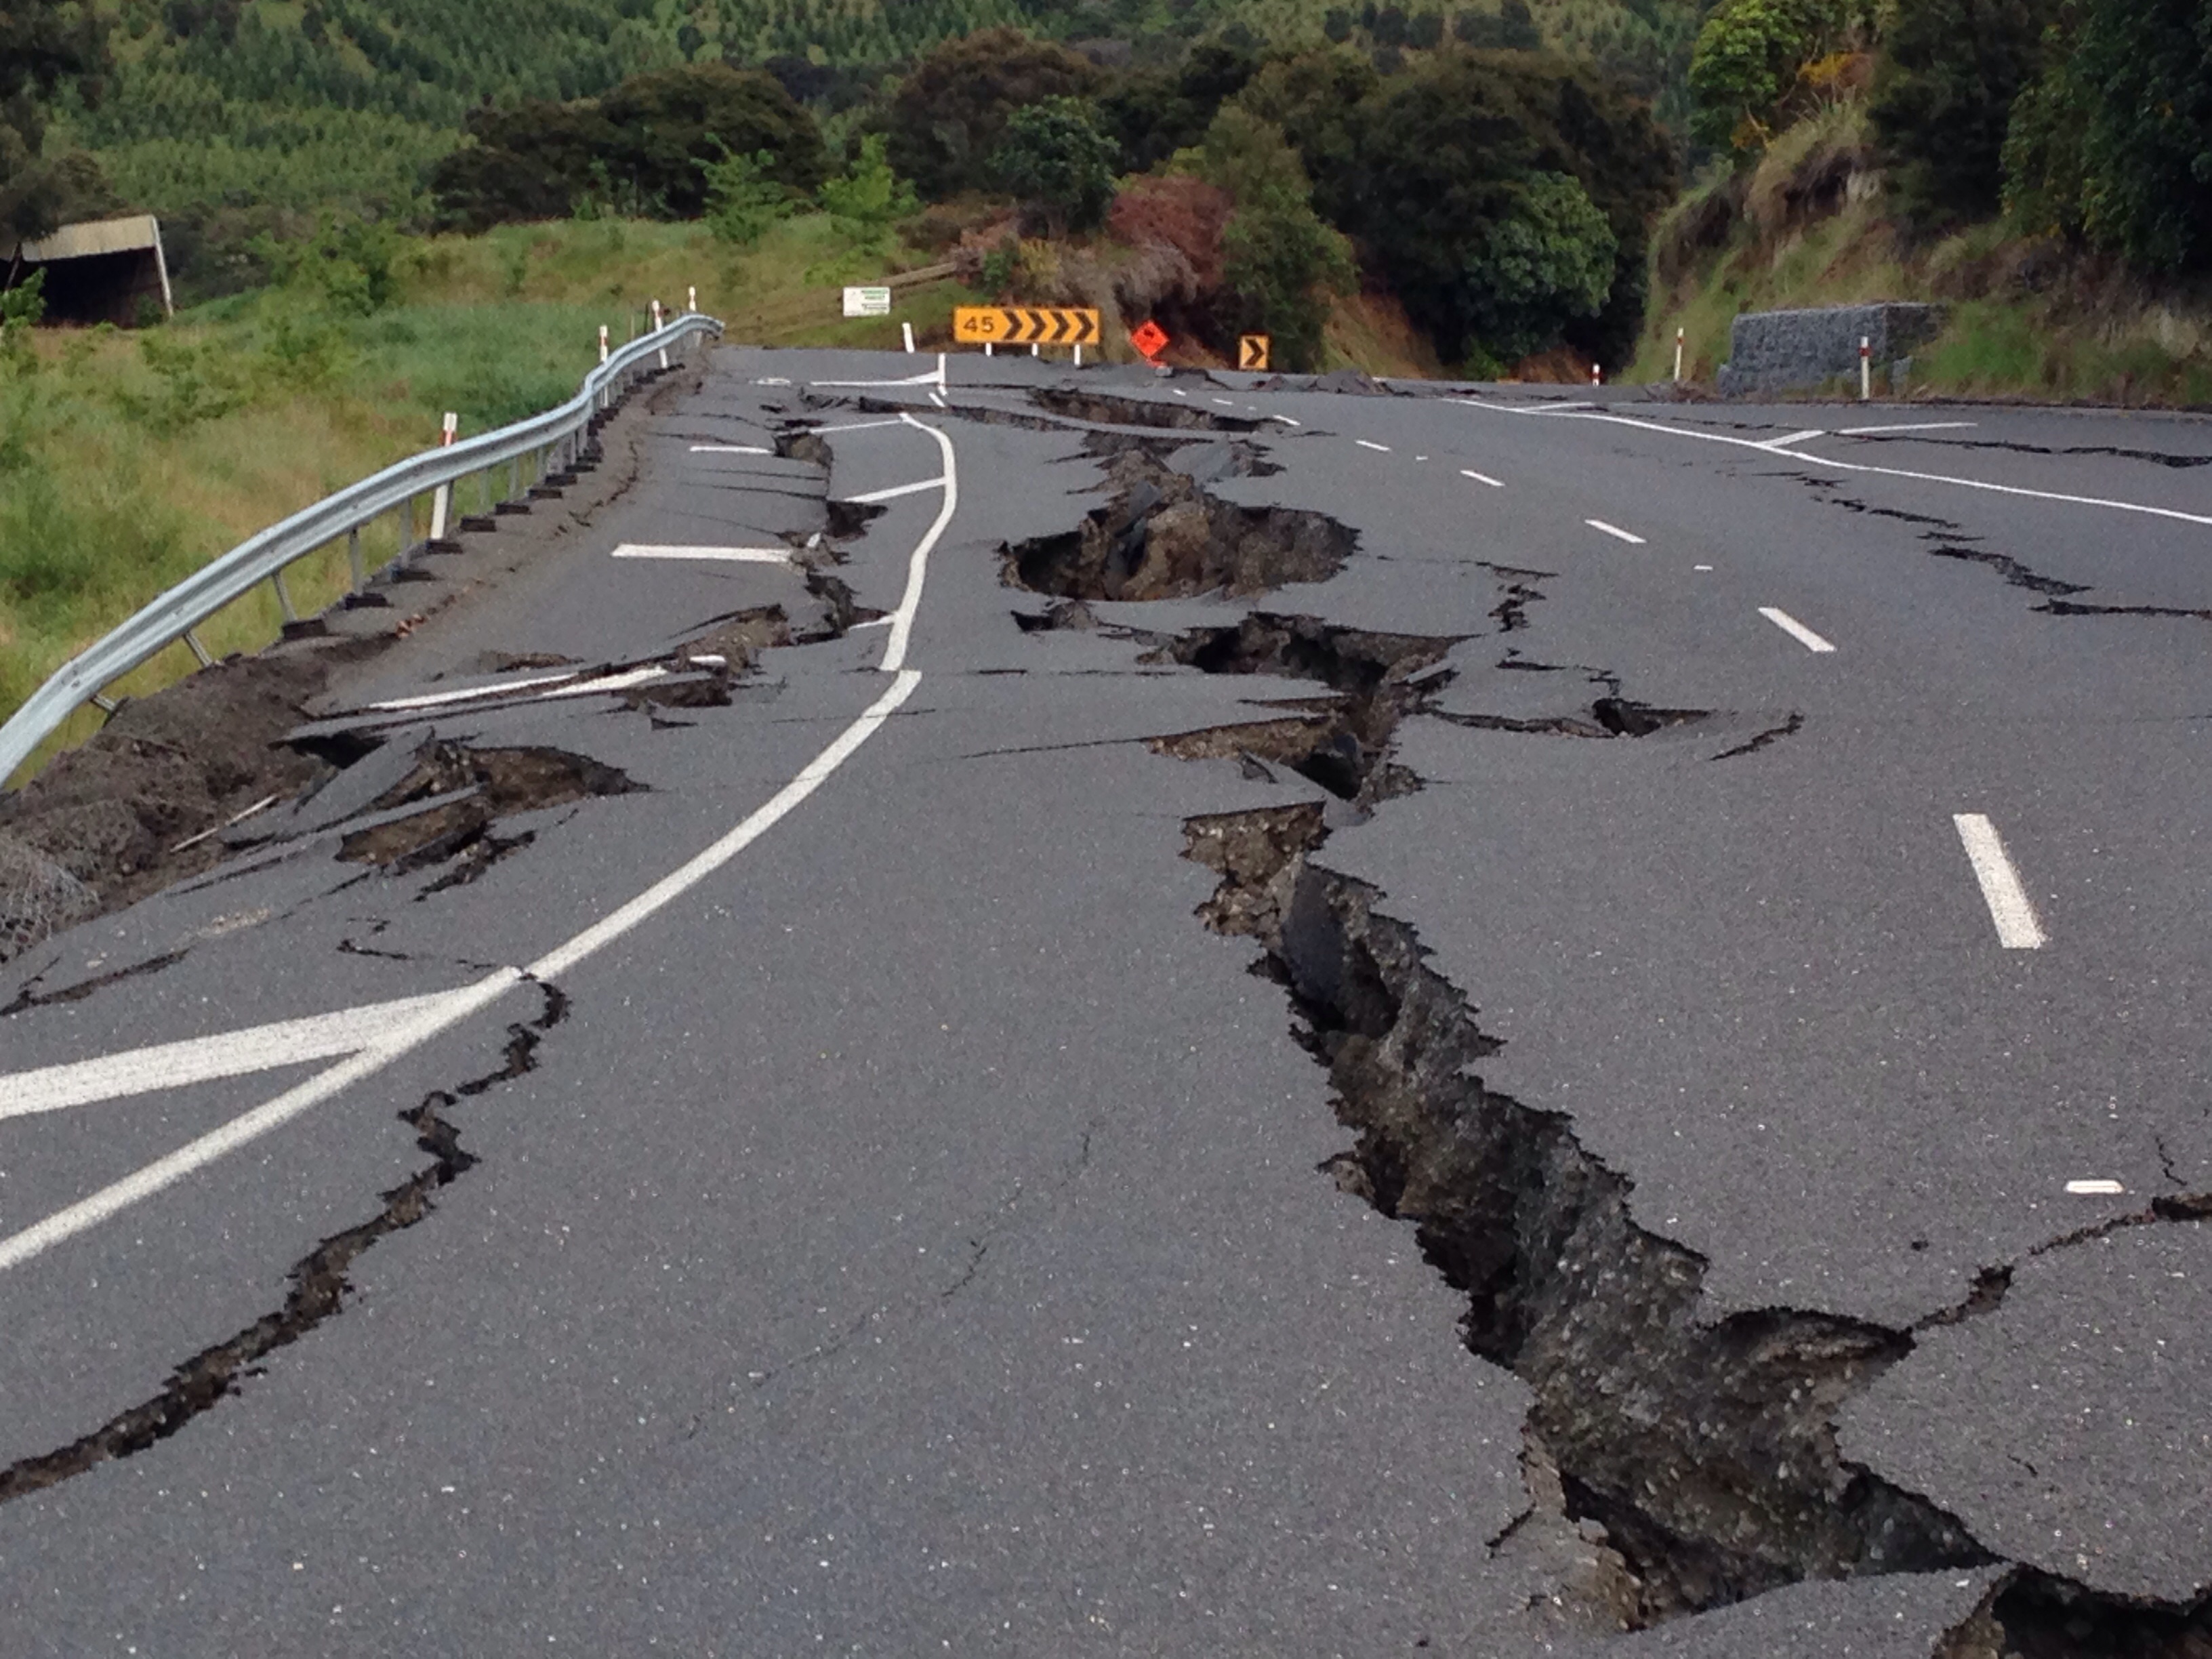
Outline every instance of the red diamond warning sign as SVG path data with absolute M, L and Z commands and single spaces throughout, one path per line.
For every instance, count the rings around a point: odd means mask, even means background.
M 1149 361 L 1155 360 L 1170 342 L 1170 337 L 1156 322 L 1148 319 L 1132 331 L 1128 337 L 1137 350 Z

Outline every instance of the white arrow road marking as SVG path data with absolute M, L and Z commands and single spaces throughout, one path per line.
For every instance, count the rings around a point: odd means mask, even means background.
M 0 1273 L 20 1266 L 293 1120 L 490 1006 L 525 980 L 547 981 L 564 974 L 653 916 L 728 863 L 811 795 L 866 744 L 913 695 L 921 674 L 903 665 L 931 556 L 957 511 L 958 495 L 954 447 L 944 431 L 908 417 L 903 419 L 936 441 L 943 455 L 945 496 L 939 514 L 910 556 L 906 587 L 878 667 L 893 677 L 890 685 L 791 781 L 732 830 L 641 893 L 523 969 L 502 967 L 468 987 L 406 1002 L 415 1012 L 396 1018 L 384 1004 L 384 1030 L 351 1057 L 115 1182 L 0 1240 Z M 228 1041 L 234 1058 L 251 1046 L 232 1039 L 211 1038 L 216 1054 Z M 318 1018 L 343 1021 L 368 1012 L 358 1010 Z M 0 1097 L 8 1097 L 15 1078 L 0 1078 Z
M 1627 544 L 1640 545 L 1644 544 L 1645 538 L 1595 518 L 1584 520 L 1588 526 Z
M 1996 829 L 1985 815 L 1954 813 L 1954 823 L 1984 897 L 2002 945 L 2008 949 L 2039 949 L 2048 940 L 2013 863 Z
M 1833 653 L 1837 648 L 1832 643 L 1778 608 L 1771 606 L 1761 606 L 1759 613 L 1796 639 L 1810 651 L 1818 653 Z
M 618 559 L 790 563 L 791 553 L 787 548 L 695 546 L 623 544 L 613 549 L 611 556 Z

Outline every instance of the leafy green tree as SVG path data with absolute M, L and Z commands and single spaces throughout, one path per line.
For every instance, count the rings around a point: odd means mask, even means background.
M 2015 215 L 2033 228 L 2066 230 L 2153 271 L 2174 273 L 2212 269 L 2212 10 L 2200 0 L 2078 0 L 2070 19 L 2057 27 L 2043 82 L 2016 101 L 2006 147 L 2007 199 Z
M 1692 136 L 1712 149 L 1751 154 L 1764 148 L 1804 64 L 1822 56 L 1844 22 L 1839 0 L 1721 0 L 1699 32 L 1687 76 L 1692 102 Z
M 1099 222 L 1112 198 L 1117 147 L 1098 124 L 1096 107 L 1085 99 L 1054 95 L 1012 112 L 992 161 L 995 179 L 1013 195 L 1042 207 L 1056 230 L 1088 229 Z
M 1377 85 L 1340 120 L 1351 142 L 1342 160 L 1306 150 L 1322 210 L 1360 244 L 1369 265 L 1386 281 L 1449 359 L 1479 343 L 1498 351 L 1542 330 L 1608 362 L 1625 361 L 1641 324 L 1650 223 L 1674 196 L 1674 149 L 1640 100 L 1575 64 L 1536 54 L 1441 54 L 1401 77 Z M 1526 271 L 1507 271 L 1523 299 L 1507 311 L 1495 304 L 1497 258 L 1534 260 L 1528 238 L 1551 251 L 1536 266 L 1559 276 L 1601 246 L 1556 185 L 1531 181 L 1543 174 L 1571 176 L 1613 233 L 1612 275 L 1594 316 L 1586 305 L 1587 291 L 1569 280 L 1552 286 L 1548 308 L 1531 308 Z M 1308 130 L 1329 144 L 1330 120 L 1316 110 L 1308 129 L 1285 125 L 1304 143 Z
M 1507 211 L 1485 228 L 1479 264 L 1477 331 L 1491 350 L 1502 359 L 1516 359 L 1549 343 L 1567 319 L 1595 318 L 1607 298 L 1614 279 L 1618 240 L 1607 222 L 1572 174 L 1544 172 L 1533 173 L 1516 183 Z
M 1016 29 L 991 28 L 945 43 L 930 52 L 902 82 L 885 114 L 889 161 L 898 173 L 912 180 L 924 198 L 940 201 L 962 191 L 989 189 L 1000 182 L 992 164 L 1012 112 L 1052 97 L 1085 97 L 1097 87 L 1101 75 L 1088 61 L 1058 44 L 1033 40 Z
M 896 222 L 915 212 L 920 204 L 912 184 L 898 177 L 888 161 L 888 136 L 874 132 L 865 137 L 846 173 L 826 179 L 817 192 L 818 204 L 830 215 L 839 231 L 859 248 L 880 249 L 887 241 Z
M 1255 54 L 1218 41 L 1196 46 L 1179 64 L 1138 70 L 1121 76 L 1098 100 L 1102 120 L 1119 144 L 1123 172 L 1146 173 L 1177 151 L 1198 143 L 1223 103 L 1243 89 L 1260 65 Z
M 1924 224 L 1988 216 L 1998 210 L 2003 181 L 2002 148 L 2014 101 L 2039 70 L 2041 38 L 2055 9 L 2053 0 L 1918 0 L 1901 9 L 1887 35 L 1869 112 L 1890 173 L 1894 198 L 1907 217 Z
M 526 103 L 512 109 L 484 109 L 470 116 L 467 130 L 475 142 L 441 161 L 431 177 L 441 222 L 471 230 L 500 222 L 564 216 L 581 200 L 606 204 L 627 212 L 679 218 L 697 217 L 707 212 L 710 169 L 732 155 L 772 157 L 767 175 L 788 190 L 811 192 L 824 177 L 826 160 L 817 125 L 771 76 L 703 63 L 633 76 L 601 100 Z
M 49 230 L 70 208 L 70 180 L 42 161 L 46 104 L 64 88 L 73 88 L 87 101 L 97 101 L 111 61 L 104 21 L 88 6 L 63 3 L 58 0 L 0 0 L 0 232 L 33 237 Z
M 794 205 L 790 190 L 772 177 L 776 157 L 766 149 L 749 155 L 726 149 L 720 159 L 703 165 L 708 195 L 703 219 L 714 236 L 739 247 L 754 246 L 775 222 L 792 214 Z
M 1202 145 L 1183 161 L 1205 181 L 1225 192 L 1235 204 L 1221 234 L 1221 278 L 1227 301 L 1224 320 L 1231 331 L 1267 333 L 1282 368 L 1301 371 L 1320 368 L 1331 295 L 1354 290 L 1358 276 L 1349 243 L 1316 212 L 1305 167 L 1280 131 L 1233 103 L 1223 108 L 1208 128 Z

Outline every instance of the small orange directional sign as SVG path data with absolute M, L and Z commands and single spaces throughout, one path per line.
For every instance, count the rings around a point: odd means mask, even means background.
M 1170 342 L 1170 337 L 1153 320 L 1148 319 L 1130 333 L 1129 338 L 1132 344 L 1146 360 L 1155 360 Z
M 1053 307 L 961 307 L 954 309 L 955 341 L 966 344 L 1009 344 L 1097 345 L 1101 338 L 1101 314 L 1097 309 Z
M 1241 370 L 1266 371 L 1269 368 L 1271 340 L 1266 334 L 1240 336 L 1238 352 L 1238 367 Z

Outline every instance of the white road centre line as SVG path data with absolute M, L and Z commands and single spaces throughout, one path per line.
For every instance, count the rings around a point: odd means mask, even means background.
M 1504 488 L 1502 482 L 1480 472 L 1467 469 L 1461 469 L 1462 476 L 1492 488 Z
M 1814 653 L 1828 653 L 1836 651 L 1834 644 L 1778 607 L 1761 606 L 1759 613 Z
M 764 456 L 774 454 L 773 449 L 757 446 L 695 444 L 690 446 L 690 453 L 718 453 Z
M 858 751 L 910 697 L 922 676 L 902 664 L 931 556 L 957 509 L 957 483 L 953 445 L 945 432 L 908 416 L 902 419 L 933 437 L 945 458 L 945 499 L 938 516 L 910 556 L 907 585 L 879 669 L 894 676 L 891 684 L 862 714 L 770 799 L 677 870 L 523 969 L 503 966 L 469 986 L 429 998 L 410 1018 L 386 1017 L 373 1045 L 115 1182 L 0 1240 L 0 1273 L 21 1265 L 219 1160 L 362 1080 L 497 1001 L 526 979 L 547 980 L 572 969 L 656 914 L 726 865 L 806 799 Z M 0 1076 L 0 1098 L 10 1098 L 17 1078 Z
M 819 425 L 809 427 L 804 429 L 816 433 L 847 433 L 901 426 L 905 423 L 899 416 L 883 419 L 838 424 Z
M 941 488 L 945 484 L 946 479 L 940 477 L 925 480 L 846 498 L 852 504 L 872 504 Z
M 2118 1181 L 2107 1178 L 2070 1179 L 2064 1184 L 2064 1192 L 2075 1195 L 2119 1195 L 2126 1192 L 2124 1184 Z
M 1954 824 L 1975 874 L 2002 946 L 2008 949 L 2037 949 L 2047 943 L 2047 937 L 1997 831 L 1986 816 L 1977 813 L 1954 814 Z
M 622 544 L 614 548 L 610 556 L 615 559 L 638 560 L 689 561 L 782 564 L 791 562 L 791 551 L 788 548 L 701 546 Z
M 1902 423 L 1888 425 L 1865 426 L 1835 429 L 1835 435 L 1871 435 L 1895 432 L 1910 432 L 1972 428 L 1978 423 L 1970 421 L 1951 421 Z
M 1593 517 L 1583 521 L 1589 526 L 1628 544 L 1640 545 L 1645 544 L 1645 538 Z
M 1358 446 L 1370 450 L 1382 453 L 1390 453 L 1389 446 L 1366 440 L 1362 439 L 1354 441 Z

